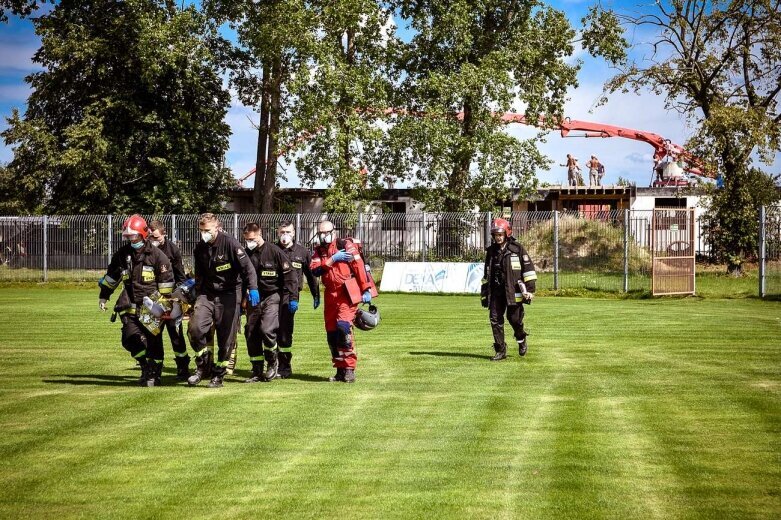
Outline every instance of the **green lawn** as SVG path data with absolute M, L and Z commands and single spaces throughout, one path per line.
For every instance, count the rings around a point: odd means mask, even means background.
M 249 367 L 242 339 L 239 373 L 218 390 L 174 384 L 172 361 L 167 364 L 163 388 L 143 389 L 132 385 L 138 373 L 119 343 L 119 326 L 97 311 L 97 290 L 80 288 L 0 287 L 0 518 L 523 518 L 778 518 L 781 511 L 781 302 L 687 298 L 638 300 L 539 297 L 528 310 L 529 355 L 489 363 L 491 338 L 486 314 L 475 297 L 384 295 L 378 299 L 384 320 L 377 331 L 357 334 L 360 354 L 357 384 L 328 384 L 331 369 L 319 312 L 306 299 L 298 315 L 294 379 L 244 386 Z

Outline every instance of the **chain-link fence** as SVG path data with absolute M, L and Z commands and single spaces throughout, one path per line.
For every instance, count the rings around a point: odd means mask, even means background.
M 651 211 L 620 210 L 589 212 L 517 212 L 503 216 L 511 222 L 515 236 L 523 243 L 536 264 L 540 279 L 538 286 L 544 289 L 590 289 L 621 292 L 650 289 L 651 257 L 650 253 Z M 490 221 L 495 215 L 488 213 L 418 213 L 396 214 L 275 214 L 271 215 L 239 214 L 220 215 L 223 231 L 240 239 L 242 227 L 249 222 L 258 222 L 264 236 L 273 238 L 280 223 L 289 222 L 295 226 L 300 243 L 308 243 L 316 232 L 317 224 L 326 217 L 332 221 L 341 236 L 352 236 L 362 240 L 365 254 L 379 276 L 385 261 L 436 261 L 481 262 L 484 257 L 484 249 L 490 241 Z M 0 281 L 96 281 L 104 271 L 111 255 L 122 243 L 121 225 L 127 215 L 101 215 L 93 216 L 0 217 L 0 246 L 1 250 Z M 147 220 L 158 219 L 164 223 L 169 237 L 182 248 L 186 267 L 191 268 L 191 253 L 199 238 L 198 215 L 144 215 Z
M 776 206 L 762 207 L 760 214 L 759 276 L 759 293 L 761 297 L 781 297 L 781 205 Z

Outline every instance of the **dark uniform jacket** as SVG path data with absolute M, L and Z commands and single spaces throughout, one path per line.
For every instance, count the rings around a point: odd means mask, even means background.
M 130 303 L 141 306 L 144 296 L 151 296 L 156 290 L 161 294 L 170 294 L 174 287 L 174 276 L 170 262 L 164 253 L 159 249 L 146 242 L 143 247 L 138 250 L 134 250 L 129 243 L 124 245 L 113 255 L 105 275 L 100 282 L 100 299 L 108 299 L 122 281 Z
M 308 286 L 313 299 L 319 298 L 320 294 L 319 282 L 310 269 L 310 264 L 312 260 L 310 251 L 306 248 L 298 243 L 294 242 L 292 246 L 288 248 L 277 242 L 277 244 L 287 258 L 295 272 L 296 283 L 294 290 L 291 294 L 290 299 L 295 300 L 299 299 L 300 292 L 303 288 L 303 277 L 306 276 Z
M 185 281 L 186 278 L 183 264 L 182 255 L 179 247 L 172 241 L 166 237 L 165 240 L 158 248 L 163 251 L 170 261 L 174 276 L 174 280 L 177 286 L 178 285 Z
M 212 243 L 206 243 L 200 240 L 194 249 L 195 290 L 197 294 L 215 295 L 237 291 L 242 285 L 242 280 L 246 283 L 248 289 L 257 289 L 257 278 L 255 270 L 243 248 L 236 239 L 224 232 L 220 231 Z
M 288 298 L 296 289 L 297 285 L 296 274 L 287 258 L 277 246 L 265 241 L 263 244 L 247 252 L 251 263 L 257 273 L 258 287 L 261 297 L 265 297 L 275 293 L 279 293 L 281 298 Z M 289 299 L 298 300 L 297 296 Z
M 524 247 L 512 237 L 508 237 L 506 247 L 502 250 L 500 246 L 494 243 L 486 249 L 487 253 L 484 268 L 484 276 L 481 289 L 481 300 L 488 301 L 495 297 L 501 297 L 501 294 L 493 294 L 500 289 L 506 299 L 508 305 L 517 305 L 522 303 L 521 291 L 518 282 L 522 281 L 526 286 L 528 292 L 535 293 L 537 276 L 534 265 Z

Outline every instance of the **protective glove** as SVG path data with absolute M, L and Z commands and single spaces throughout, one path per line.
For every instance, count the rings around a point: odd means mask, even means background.
M 252 307 L 256 306 L 260 303 L 261 299 L 259 293 L 257 289 L 250 289 L 249 292 L 249 302 Z
M 313 308 L 316 309 L 319 307 L 320 303 L 320 297 L 318 296 L 313 298 Z
M 339 262 L 349 262 L 353 260 L 353 255 L 345 250 L 340 250 L 331 257 L 331 258 L 334 263 Z
M 99 309 L 104 312 L 107 310 L 107 300 L 102 298 L 100 299 L 99 300 Z
M 289 309 L 292 314 L 295 314 L 297 311 L 299 306 L 299 302 L 295 300 L 291 300 L 289 303 Z
M 365 304 L 371 303 L 371 294 L 369 290 L 367 290 L 363 293 L 362 298 L 362 303 L 367 303 Z
M 98 287 L 100 287 L 102 286 L 105 279 L 105 276 L 102 276 L 98 281 Z
M 488 308 L 489 304 L 487 296 L 486 298 L 481 298 L 481 304 L 483 308 Z
M 531 304 L 532 301 L 534 297 L 534 294 L 529 292 L 524 292 L 522 295 L 523 298 L 525 303 L 530 304 Z

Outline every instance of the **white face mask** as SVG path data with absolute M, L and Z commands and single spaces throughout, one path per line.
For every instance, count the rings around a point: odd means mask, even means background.
M 329 231 L 330 232 L 326 232 L 318 233 L 318 237 L 321 243 L 326 245 L 330 244 L 333 240 L 333 233 Z
M 202 231 L 201 233 L 201 237 L 204 242 L 207 243 L 211 242 L 215 237 L 216 235 L 208 231 Z
M 249 250 L 254 250 L 257 246 L 259 244 L 255 241 L 246 241 L 246 248 Z
M 131 246 L 132 248 L 137 250 L 143 247 L 144 243 L 144 241 L 141 241 L 137 242 L 131 242 Z
M 279 238 L 281 244 L 285 246 L 287 246 L 291 244 L 293 239 L 292 234 L 288 233 L 283 233 Z
M 158 247 L 160 246 L 162 242 L 159 240 L 152 240 L 151 243 L 153 246 Z

